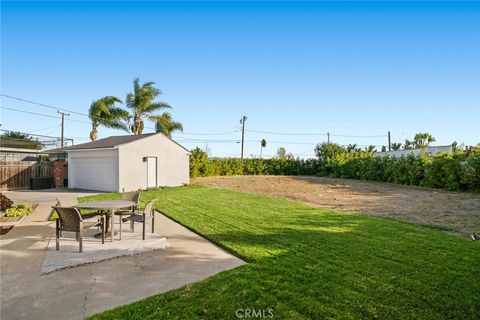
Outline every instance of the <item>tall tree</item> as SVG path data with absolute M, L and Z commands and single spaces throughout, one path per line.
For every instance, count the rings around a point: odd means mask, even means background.
M 376 147 L 374 145 L 370 145 L 367 147 L 365 147 L 365 151 L 369 152 L 367 153 L 372 153 L 376 151 Z
M 409 150 L 413 148 L 414 143 L 411 141 L 407 139 L 405 139 L 405 141 L 403 145 L 403 149 L 405 150 Z
M 285 158 L 286 156 L 286 149 L 283 147 L 279 147 L 277 150 L 277 157 L 281 159 Z
M 414 137 L 414 143 L 416 148 L 425 148 L 429 146 L 430 144 L 431 143 L 436 141 L 435 137 L 428 133 L 417 133 Z
M 262 139 L 261 142 L 261 147 L 260 157 L 261 159 L 262 155 L 263 148 L 265 148 L 267 144 L 267 141 L 264 139 Z
M 174 121 L 169 113 L 163 113 L 162 115 L 158 116 L 150 116 L 149 119 L 155 122 L 155 124 L 156 132 L 160 132 L 167 136 L 167 137 L 171 138 L 171 136 L 172 132 L 177 131 L 183 131 L 183 125 L 179 122 Z
M 357 144 L 349 144 L 346 148 L 348 153 L 353 153 L 358 151 L 357 148 Z
M 391 149 L 394 151 L 400 150 L 400 149 L 402 145 L 401 143 L 392 143 L 391 145 Z
M 126 122 L 130 117 L 129 113 L 125 110 L 115 106 L 115 103 L 122 103 L 121 99 L 114 96 L 107 96 L 94 101 L 93 101 L 90 107 L 89 112 L 89 117 L 92 123 L 92 129 L 90 133 L 90 138 L 93 142 L 97 139 L 98 131 L 98 126 L 102 125 L 108 128 L 120 129 L 128 132 L 128 126 Z
M 126 100 L 126 104 L 129 109 L 131 109 L 133 121 L 130 129 L 134 135 L 138 135 L 142 133 L 144 128 L 144 118 L 152 119 L 156 118 L 154 112 L 163 109 L 168 109 L 172 107 L 165 102 L 154 102 L 154 99 L 160 95 L 161 91 L 154 87 L 155 82 L 146 82 L 140 85 L 138 77 L 133 82 L 134 91 L 127 94 Z

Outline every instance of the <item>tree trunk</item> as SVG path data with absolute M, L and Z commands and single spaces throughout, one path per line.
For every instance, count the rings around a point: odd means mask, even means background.
M 138 135 L 141 134 L 141 118 L 137 115 L 135 115 L 134 118 L 134 122 L 132 127 L 133 131 L 132 129 L 134 135 Z
M 97 133 L 98 133 L 95 125 L 93 123 L 92 125 L 92 129 L 90 133 L 90 137 L 91 141 L 95 141 L 97 138 Z

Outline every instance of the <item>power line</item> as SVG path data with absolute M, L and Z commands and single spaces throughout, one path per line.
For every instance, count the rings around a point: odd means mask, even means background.
M 176 132 L 173 134 L 178 135 L 176 134 L 185 135 L 197 135 L 201 136 L 214 135 L 226 135 L 236 133 L 239 131 L 228 131 L 230 132 L 213 133 L 196 133 L 180 132 Z
M 89 117 L 88 116 L 88 114 L 86 114 L 70 110 L 63 108 L 53 106 L 37 102 L 34 101 L 21 98 L 12 96 L 5 94 L 1 93 L 0 96 L 3 96 L 7 98 L 14 99 L 20 101 L 29 103 L 45 107 L 56 110 L 60 110 L 69 112 L 75 114 L 76 114 Z
M 267 145 L 268 143 L 283 144 L 289 144 L 306 145 L 316 145 L 319 143 L 310 143 L 298 142 L 280 141 L 268 141 L 267 139 Z M 249 140 L 246 142 L 256 142 L 260 143 L 262 141 L 253 140 Z
M 233 142 L 227 141 L 213 141 L 215 140 L 209 141 L 185 141 L 175 140 L 176 142 L 186 144 L 190 144 L 207 143 L 215 144 L 222 143 L 227 143 L 231 144 Z M 240 142 L 235 142 L 238 143 Z
M 335 134 L 330 134 L 331 136 L 340 137 L 358 138 L 383 138 L 388 136 L 386 135 L 357 135 L 353 135 Z
M 65 111 L 70 113 L 88 117 L 91 118 L 102 120 L 102 118 L 93 116 L 92 117 L 88 114 L 75 111 L 68 109 L 45 104 L 26 99 L 21 98 L 12 96 L 5 94 L 1 93 L 0 96 L 1 96 L 12 99 L 37 105 L 56 110 L 59 111 L 57 110 Z M 89 122 L 78 120 L 68 119 L 68 121 L 74 121 L 84 123 L 89 123 Z M 144 129 L 148 129 L 155 130 L 155 128 L 151 127 L 144 127 Z
M 326 134 L 322 133 L 288 133 L 276 132 L 257 130 L 250 129 L 246 129 L 244 130 L 248 132 L 263 133 L 277 135 L 297 135 L 312 136 L 316 136 L 320 135 L 322 136 L 326 136 Z
M 32 114 L 34 115 L 47 117 L 57 119 L 61 119 L 61 117 L 51 115 L 43 113 L 39 113 L 28 111 L 11 108 L 2 106 L 0 106 L 0 109 L 2 109 L 19 112 L 28 114 Z M 72 119 L 65 119 L 66 121 L 70 121 L 82 123 L 90 124 L 90 122 L 80 120 Z
M 27 111 L 20 110 L 12 108 L 8 108 L 8 107 L 1 106 L 0 108 L 3 109 L 19 112 L 30 114 L 41 116 L 57 119 L 60 119 L 60 117 L 44 114 L 38 113 Z
M 340 134 L 318 133 L 294 133 L 278 132 L 266 131 L 249 129 L 245 129 L 245 131 L 258 133 L 262 133 L 276 135 L 282 135 L 303 136 L 329 136 L 327 135 L 333 136 L 340 137 L 361 138 L 374 138 L 387 137 L 387 135 L 350 135 Z
M 30 130 L 30 132 L 36 132 L 48 130 L 53 128 L 57 129 L 59 126 L 60 125 L 55 125 L 53 126 L 52 126 L 40 129 Z M 49 134 L 51 133 L 46 133 Z

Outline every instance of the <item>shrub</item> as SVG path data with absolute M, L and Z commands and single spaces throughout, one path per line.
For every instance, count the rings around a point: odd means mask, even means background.
M 312 175 L 346 178 L 360 179 L 409 185 L 414 185 L 437 188 L 455 191 L 473 191 L 480 192 L 480 151 L 469 154 L 457 151 L 453 153 L 440 153 L 434 156 L 427 154 L 422 154 L 418 156 L 411 155 L 398 157 L 379 157 L 370 152 L 353 148 L 347 149 L 332 143 L 319 144 L 315 150 L 319 159 L 306 159 L 279 158 L 261 159 L 257 158 L 241 160 L 237 158 L 219 159 L 209 159 L 207 154 L 199 148 L 194 149 L 190 158 L 190 177 L 200 177 L 222 175 Z
M 6 216 L 8 217 L 12 217 L 25 216 L 31 214 L 33 210 L 32 211 L 32 207 L 27 203 L 23 203 L 25 204 L 19 204 L 7 209 L 6 212 Z
M 0 210 L 5 211 L 7 209 L 12 207 L 13 203 L 14 202 L 4 195 L 5 194 L 0 193 Z

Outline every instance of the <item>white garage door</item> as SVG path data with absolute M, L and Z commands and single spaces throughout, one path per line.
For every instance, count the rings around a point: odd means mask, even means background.
M 91 190 L 108 191 L 117 191 L 118 179 L 118 173 L 116 155 L 102 156 L 95 156 L 80 156 L 76 157 L 74 156 L 70 157 L 69 168 L 69 187 Z

